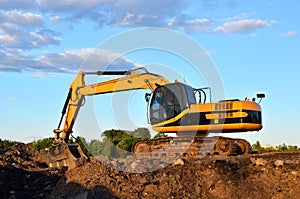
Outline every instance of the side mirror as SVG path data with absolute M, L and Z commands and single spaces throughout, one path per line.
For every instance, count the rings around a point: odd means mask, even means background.
M 265 98 L 265 94 L 261 93 L 259 94 L 257 94 L 257 98 L 262 98 L 260 99 Z
M 260 98 L 259 104 L 261 102 L 264 97 L 265 99 L 265 94 L 263 93 L 259 93 L 258 95 L 257 93 L 257 98 Z

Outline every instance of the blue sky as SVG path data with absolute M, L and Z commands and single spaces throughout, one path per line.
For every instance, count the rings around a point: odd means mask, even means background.
M 232 135 L 245 138 L 252 142 L 259 140 L 264 144 L 300 144 L 300 134 L 297 123 L 299 119 L 300 106 L 298 100 L 300 96 L 298 91 L 300 68 L 299 7 L 296 0 L 279 1 L 265 0 L 258 1 L 236 0 L 200 0 L 196 1 L 176 0 L 155 1 L 111 0 L 88 0 L 83 2 L 78 0 L 65 1 L 35 0 L 1 0 L 0 5 L 0 92 L 0 117 L 1 121 L 0 139 L 27 141 L 52 136 L 52 130 L 57 127 L 60 114 L 69 86 L 86 57 L 100 44 L 118 34 L 138 28 L 149 27 L 160 27 L 176 31 L 195 41 L 204 48 L 218 70 L 224 85 L 226 98 L 239 98 L 252 97 L 258 92 L 265 92 L 267 97 L 262 103 L 264 128 L 260 132 Z M 129 129 L 147 125 L 146 116 L 146 105 L 143 99 L 144 92 L 138 91 L 127 94 L 100 96 L 92 99 L 90 104 L 94 105 L 96 117 L 101 130 L 113 128 Z M 119 59 L 121 69 L 144 65 L 153 72 L 162 73 L 165 65 L 174 72 L 174 76 L 179 73 L 184 80 L 196 87 L 204 86 L 202 80 L 196 81 L 189 75 L 184 75 L 180 72 L 189 68 L 188 64 L 176 56 L 157 50 L 142 50 L 129 53 Z M 116 122 L 116 117 L 111 115 L 111 108 L 112 101 L 128 97 L 126 104 L 128 114 L 134 124 L 130 126 L 127 122 Z M 107 49 L 99 49 L 98 65 L 104 65 L 120 55 Z M 78 119 L 82 125 L 89 116 L 83 110 Z M 100 133 L 89 129 L 89 133 L 78 134 L 98 137 Z

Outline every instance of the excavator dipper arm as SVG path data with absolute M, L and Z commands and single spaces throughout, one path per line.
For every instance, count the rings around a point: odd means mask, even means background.
M 69 92 L 62 111 L 62 115 L 57 129 L 53 129 L 55 140 L 53 146 L 43 152 L 43 159 L 47 162 L 49 166 L 57 166 L 59 167 L 64 166 L 75 167 L 78 165 L 73 163 L 79 158 L 74 158 L 74 153 L 79 157 L 84 156 L 79 146 L 73 146 L 74 144 L 69 144 L 69 137 L 71 133 L 78 114 L 86 96 L 90 96 L 116 92 L 126 91 L 140 89 L 147 89 L 154 90 L 158 85 L 162 85 L 170 83 L 167 79 L 159 75 L 150 73 L 143 68 L 145 72 L 141 73 L 138 69 L 127 71 L 107 71 L 87 72 L 79 71 L 76 77 L 70 86 Z M 90 85 L 86 85 L 84 79 L 85 75 L 124 75 L 126 76 Z M 64 128 L 60 129 L 65 113 Z M 72 151 L 70 146 L 74 149 Z M 53 154 L 55 152 L 58 154 Z

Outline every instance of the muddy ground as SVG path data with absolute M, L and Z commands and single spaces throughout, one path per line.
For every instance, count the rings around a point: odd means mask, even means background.
M 102 157 L 100 162 L 93 157 L 83 165 L 72 170 L 48 168 L 46 164 L 40 160 L 38 152 L 28 145 L 21 143 L 0 152 L 0 198 L 6 199 L 25 198 L 71 198 L 75 199 L 88 198 L 250 198 L 275 198 L 289 198 L 300 199 L 300 151 L 264 153 L 246 156 L 226 157 L 217 155 L 191 159 L 180 158 L 167 162 L 159 158 L 150 159 L 142 158 L 138 160 L 132 158 L 125 162 L 106 159 Z M 140 168 L 148 168 L 148 173 Z

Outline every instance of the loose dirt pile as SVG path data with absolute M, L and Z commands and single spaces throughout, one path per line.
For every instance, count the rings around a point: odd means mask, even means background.
M 146 158 L 137 160 L 131 157 L 130 161 L 119 161 L 104 159 L 100 162 L 93 158 L 81 166 L 69 171 L 62 169 L 49 169 L 39 158 L 38 152 L 28 145 L 24 144 L 19 144 L 11 148 L 0 152 L 0 198 L 72 198 L 76 199 L 87 198 L 296 198 L 300 198 L 300 151 L 275 153 L 269 153 L 235 157 L 209 156 L 199 159 L 188 159 L 180 158 L 171 164 L 165 167 L 167 161 L 159 158 L 150 160 Z M 132 173 L 127 171 L 141 172 L 140 168 L 146 166 L 155 171 L 138 173 Z M 121 171 L 112 168 L 121 168 L 126 171 Z M 161 168 L 156 170 L 151 168 Z

